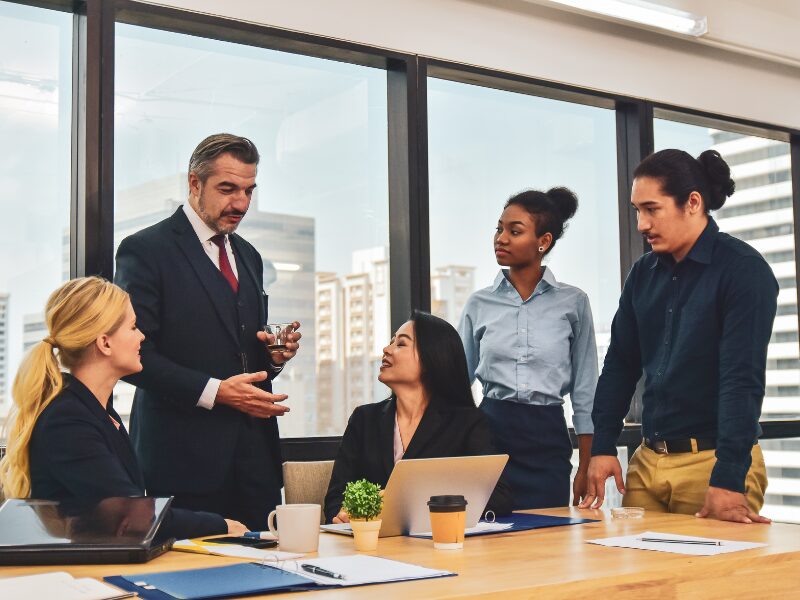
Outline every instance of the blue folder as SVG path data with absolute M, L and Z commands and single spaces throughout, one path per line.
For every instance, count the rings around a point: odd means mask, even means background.
M 200 600 L 269 593 L 310 589 L 326 587 L 301 576 L 267 565 L 252 563 L 242 563 L 228 566 L 177 571 L 146 573 L 124 576 L 105 577 L 105 581 L 127 591 L 136 592 L 139 596 L 148 600 Z
M 467 537 L 506 533 L 542 528 L 572 525 L 596 522 L 600 520 L 594 519 L 586 519 L 523 513 L 512 513 L 511 515 L 497 518 L 496 523 L 513 523 L 513 527 L 499 531 L 484 531 L 466 534 Z M 430 539 L 431 536 L 413 535 L 412 537 L 426 538 Z
M 166 572 L 144 573 L 132 575 L 105 577 L 105 581 L 126 591 L 135 592 L 144 600 L 204 600 L 281 592 L 286 592 L 341 588 L 341 586 L 318 583 L 308 578 L 267 565 L 255 563 L 242 563 L 229 566 Z M 435 577 L 449 577 L 457 574 L 444 572 L 440 575 L 430 575 L 398 580 L 391 582 L 410 581 Z M 360 585 L 372 585 L 365 583 Z

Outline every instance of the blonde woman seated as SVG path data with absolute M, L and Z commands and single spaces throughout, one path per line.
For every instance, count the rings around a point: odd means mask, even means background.
M 7 496 L 64 501 L 145 495 L 144 480 L 126 430 L 112 404 L 113 389 L 119 378 L 142 370 L 138 349 L 145 336 L 136 328 L 136 317 L 126 292 L 98 276 L 70 280 L 51 295 L 46 305 L 46 322 L 50 335 L 33 348 L 20 365 L 12 390 L 14 405 L 10 425 L 7 454 L 0 464 L 0 478 Z M 183 538 L 226 533 L 241 534 L 247 529 L 241 524 L 211 513 L 172 509 L 162 527 L 173 537 Z

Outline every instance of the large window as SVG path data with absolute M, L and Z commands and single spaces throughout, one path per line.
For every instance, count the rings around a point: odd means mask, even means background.
M 124 237 L 172 214 L 187 198 L 187 162 L 198 141 L 212 133 L 229 132 L 252 138 L 261 153 L 257 192 L 238 232 L 258 249 L 264 259 L 264 286 L 270 297 L 270 321 L 301 321 L 303 338 L 301 351 L 275 382 L 275 391 L 288 394 L 291 412 L 279 421 L 283 437 L 341 434 L 353 407 L 387 395 L 376 379 L 381 350 L 390 337 L 389 313 L 387 106 L 386 74 L 382 70 L 120 24 L 116 27 L 115 138 L 115 246 Z M 133 388 L 122 384 L 117 393 L 117 408 L 129 412 Z
M 0 383 L 0 423 L 10 406 L 12 382 L 24 352 L 47 335 L 43 312 L 48 295 L 69 276 L 71 72 L 71 48 L 72 18 L 68 14 L 0 2 L 0 137 L 4 150 L 0 166 L 0 214 L 4 215 L 3 235 L 0 239 Z
M 554 186 L 567 186 L 579 196 L 579 209 L 561 240 L 545 260 L 558 280 L 582 288 L 589 296 L 594 317 L 600 364 L 607 350 L 611 324 L 620 293 L 620 249 L 616 173 L 615 111 L 436 79 L 428 79 L 430 212 L 431 295 L 433 311 L 456 325 L 469 295 L 474 291 L 491 285 L 499 269 L 493 253 L 493 235 L 505 201 L 515 193 L 528 188 L 544 190 Z
M 656 149 L 677 148 L 685 150 L 694 156 L 709 148 L 717 149 L 731 167 L 736 190 L 721 209 L 712 214 L 722 230 L 748 243 L 761 253 L 769 263 L 779 283 L 778 309 L 768 350 L 765 395 L 761 420 L 780 419 L 795 419 L 800 417 L 800 347 L 798 343 L 796 272 L 794 257 L 794 230 L 790 154 L 789 143 L 656 118 L 654 125 Z M 790 441 L 762 440 L 766 463 L 771 475 L 764 515 L 800 523 L 800 477 L 795 466 L 800 465 L 800 445 Z
M 493 230 L 506 198 L 522 189 L 565 185 L 577 192 L 581 204 L 564 237 L 545 262 L 558 279 L 587 291 L 595 320 L 599 363 L 605 354 L 620 290 L 620 266 L 636 259 L 643 248 L 635 231 L 618 230 L 631 216 L 618 200 L 618 176 L 631 166 L 616 157 L 635 157 L 650 146 L 649 124 L 638 118 L 655 112 L 655 147 L 681 146 L 695 154 L 715 146 L 733 166 L 738 191 L 715 216 L 722 229 L 749 242 L 769 261 L 781 287 L 777 317 L 769 350 L 763 420 L 795 420 L 765 427 L 769 436 L 800 436 L 800 363 L 792 191 L 789 143 L 740 133 L 774 130 L 783 141 L 798 133 L 779 126 L 735 123 L 714 115 L 690 116 L 637 99 L 558 85 L 349 42 L 138 2 L 93 2 L 80 16 L 39 7 L 78 11 L 82 3 L 0 0 L 0 137 L 7 151 L 0 163 L 0 206 L 10 221 L 0 244 L 0 425 L 9 407 L 11 383 L 25 350 L 46 335 L 42 314 L 47 295 L 73 272 L 112 275 L 111 258 L 122 238 L 171 215 L 187 199 L 187 164 L 191 151 L 204 136 L 223 131 L 249 136 L 262 154 L 255 199 L 239 230 L 263 255 L 265 288 L 270 296 L 270 321 L 301 320 L 304 337 L 302 350 L 276 381 L 276 391 L 288 393 L 292 413 L 280 419 L 282 437 L 339 436 L 355 406 L 387 397 L 388 390 L 376 381 L 381 350 L 391 334 L 390 300 L 399 314 L 428 296 L 406 284 L 423 279 L 418 269 L 430 269 L 431 310 L 456 324 L 469 294 L 491 284 L 498 270 L 492 250 Z M 763 441 L 772 478 L 767 510 L 784 518 L 800 493 L 796 447 Z M 337 440 L 295 440 L 285 442 L 286 454 L 300 460 L 330 458 Z M 120 383 L 115 406 L 128 419 L 134 388 Z M 112 195 L 103 157 L 115 157 Z M 389 231 L 394 247 L 394 289 L 390 289 Z M 419 76 L 428 74 L 425 100 L 418 97 Z M 429 229 L 418 233 L 413 227 L 428 216 Z M 635 421 L 642 407 L 636 398 L 629 419 Z M 114 119 L 104 111 L 114 93 Z M 427 146 L 414 136 L 428 132 Z M 417 161 L 428 158 L 427 173 Z

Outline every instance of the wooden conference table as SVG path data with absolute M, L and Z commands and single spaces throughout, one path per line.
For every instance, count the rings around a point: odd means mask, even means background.
M 328 598 L 374 598 L 389 599 L 470 597 L 597 598 L 604 600 L 627 598 L 645 599 L 690 598 L 744 598 L 748 600 L 800 597 L 800 524 L 744 525 L 677 515 L 648 513 L 643 520 L 615 521 L 602 512 L 564 508 L 530 512 L 554 515 L 602 519 L 595 523 L 468 538 L 462 551 L 436 551 L 429 540 L 403 537 L 381 538 L 376 555 L 429 567 L 457 572 L 457 577 L 302 593 L 309 600 Z M 639 533 L 651 531 L 767 543 L 766 547 L 716 556 L 702 557 L 620 548 L 611 548 L 585 543 L 589 539 Z M 220 566 L 242 560 L 172 551 L 146 564 L 130 565 L 98 565 L 54 567 L 1 567 L 0 577 L 23 575 L 63 569 L 77 577 L 101 577 L 111 575 Z M 349 537 L 323 533 L 320 540 L 319 555 L 329 556 L 355 553 Z M 271 598 L 299 598 L 298 593 L 267 596 Z

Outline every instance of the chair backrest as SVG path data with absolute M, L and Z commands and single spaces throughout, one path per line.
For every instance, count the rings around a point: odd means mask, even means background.
M 321 523 L 324 523 L 324 501 L 330 479 L 334 461 L 324 461 L 292 462 L 288 461 L 283 463 L 283 471 L 285 502 L 289 504 L 298 504 L 302 503 L 317 504 L 322 505 Z

